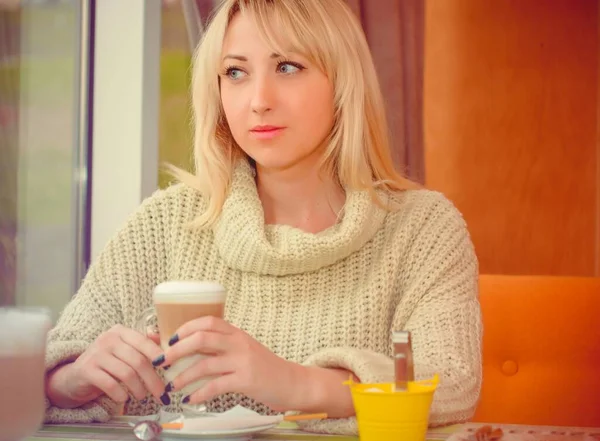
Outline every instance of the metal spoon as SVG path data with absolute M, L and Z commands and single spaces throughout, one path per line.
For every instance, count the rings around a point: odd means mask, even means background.
M 164 422 L 173 419 L 173 416 L 167 417 L 163 410 L 161 409 L 158 414 L 154 416 L 154 419 L 147 419 L 134 423 L 129 423 L 133 428 L 134 435 L 141 441 L 153 441 L 158 439 L 163 430 L 162 425 L 158 422 L 160 421 Z M 179 415 L 198 417 L 214 417 L 217 415 L 206 411 L 206 409 L 198 410 L 194 409 L 184 408 L 184 412 Z M 179 416 L 175 416 L 177 419 Z
M 153 441 L 158 439 L 163 430 L 160 424 L 155 421 L 149 420 L 144 420 L 134 425 L 133 430 L 134 434 L 136 438 L 142 441 Z

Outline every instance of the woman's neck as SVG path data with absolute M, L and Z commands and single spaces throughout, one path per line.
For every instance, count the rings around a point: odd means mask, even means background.
M 295 167 L 283 170 L 264 169 L 257 165 L 257 175 L 256 179 L 258 194 L 263 207 L 266 224 L 288 225 L 312 233 L 320 232 L 334 225 L 338 220 L 339 214 L 345 202 L 345 192 L 334 178 L 320 173 L 316 167 L 312 167 L 308 170 Z

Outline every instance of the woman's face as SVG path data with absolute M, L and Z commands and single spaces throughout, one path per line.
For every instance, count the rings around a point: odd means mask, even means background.
M 303 164 L 312 168 L 321 157 L 325 139 L 331 131 L 334 120 L 334 92 L 331 82 L 318 68 L 301 55 L 293 52 L 284 57 L 272 52 L 261 36 L 253 21 L 239 12 L 230 23 L 224 39 L 221 64 L 221 100 L 229 127 L 236 142 L 248 156 L 255 160 L 259 169 L 283 170 Z

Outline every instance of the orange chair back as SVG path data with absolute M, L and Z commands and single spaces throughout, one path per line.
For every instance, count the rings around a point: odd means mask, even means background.
M 480 280 L 480 297 L 484 326 L 483 349 L 483 386 L 479 405 L 473 420 L 480 422 L 590 427 L 600 427 L 600 278 L 481 275 Z

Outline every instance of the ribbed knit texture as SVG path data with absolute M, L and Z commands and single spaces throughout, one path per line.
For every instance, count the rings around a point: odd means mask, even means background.
M 132 215 L 90 269 L 77 295 L 66 307 L 48 340 L 47 370 L 76 357 L 100 334 L 116 324 L 134 327 L 138 317 L 152 304 L 152 287 L 165 280 L 214 280 L 227 287 L 226 319 L 247 332 L 282 357 L 302 364 L 350 369 L 364 383 L 392 381 L 394 373 L 392 361 L 391 330 L 412 331 L 416 378 L 427 378 L 438 372 L 442 380 L 434 399 L 430 423 L 436 425 L 465 421 L 472 416 L 479 396 L 481 380 L 481 319 L 477 291 L 478 262 L 462 216 L 442 194 L 426 190 L 405 191 L 391 196 L 398 208 L 390 213 L 376 206 L 365 192 L 349 191 L 341 222 L 320 233 L 311 234 L 289 226 L 264 226 L 264 215 L 249 164 L 242 162 L 235 170 L 232 187 L 218 223 L 210 230 L 191 230 L 187 224 L 206 208 L 203 197 L 196 191 L 180 184 L 155 193 Z M 66 410 L 48 406 L 46 422 L 107 421 L 118 408 L 105 396 L 79 409 Z M 302 428 L 321 433 L 357 434 L 355 418 L 303 423 Z M 233 393 L 212 400 L 210 409 L 221 412 L 239 403 L 263 413 L 273 413 L 265 406 Z M 153 399 L 143 405 L 131 397 L 124 410 L 131 416 L 156 412 L 160 404 Z

